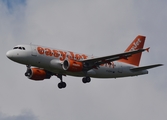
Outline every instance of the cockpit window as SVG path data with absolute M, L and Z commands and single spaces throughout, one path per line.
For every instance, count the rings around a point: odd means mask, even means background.
M 12 49 L 16 49 L 25 50 L 25 47 L 15 47 Z
M 18 47 L 14 47 L 13 49 L 18 49 Z

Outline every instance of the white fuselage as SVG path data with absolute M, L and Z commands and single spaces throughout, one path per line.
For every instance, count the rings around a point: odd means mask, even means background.
M 80 77 L 85 76 L 85 72 L 73 72 L 67 71 L 62 68 L 62 65 L 63 61 L 67 59 L 82 60 L 90 58 L 92 58 L 93 57 L 88 55 L 76 53 L 70 51 L 66 51 L 57 49 L 54 49 L 46 47 L 35 45 L 19 45 L 14 48 L 14 49 L 7 52 L 7 56 L 12 60 L 18 63 L 22 63 L 21 64 L 34 66 L 40 68 L 42 68 L 49 71 L 53 73 L 60 74 L 75 76 L 76 76 Z M 147 74 L 148 72 L 149 71 L 145 70 L 135 72 L 130 70 L 131 68 L 138 67 L 128 64 L 121 62 L 115 61 L 110 64 L 107 63 L 99 66 L 99 67 L 91 69 L 86 73 L 88 76 L 96 78 L 114 78 L 121 77 L 134 76 L 138 75 Z

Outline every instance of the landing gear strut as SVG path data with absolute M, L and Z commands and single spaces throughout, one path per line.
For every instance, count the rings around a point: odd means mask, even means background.
M 25 74 L 26 77 L 29 77 L 32 73 L 31 69 L 31 65 L 26 65 L 27 69 L 27 70 Z
M 58 88 L 61 89 L 66 87 L 66 83 L 64 81 L 63 83 L 62 77 L 63 76 L 59 74 L 56 76 L 60 79 L 60 83 L 58 83 Z
M 83 77 L 82 80 L 83 83 L 89 83 L 91 80 L 91 78 L 87 76 L 85 77 Z

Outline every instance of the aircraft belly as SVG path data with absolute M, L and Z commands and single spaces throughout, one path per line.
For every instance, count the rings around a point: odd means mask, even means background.
M 93 74 L 92 77 L 99 78 L 115 78 L 117 74 L 115 69 L 111 68 L 100 67 L 99 69 L 93 69 L 96 74 Z
M 114 68 L 101 67 L 98 69 L 91 69 L 97 74 L 92 74 L 89 76 L 96 78 L 117 78 L 122 77 L 135 76 L 139 75 L 148 74 L 148 71 L 146 70 L 139 71 L 137 72 L 133 72 L 131 71 L 129 66 L 125 67 L 118 66 Z

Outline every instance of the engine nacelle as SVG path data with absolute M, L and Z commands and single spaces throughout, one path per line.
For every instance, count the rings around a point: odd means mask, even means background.
M 83 64 L 84 63 L 73 60 L 69 59 L 64 61 L 62 66 L 64 70 L 74 72 L 78 72 L 82 71 L 83 67 Z
M 45 71 L 45 70 L 37 68 L 31 68 L 27 69 L 27 70 L 25 74 L 25 76 L 26 76 L 30 79 L 37 81 L 44 80 L 44 79 L 48 79 L 52 76 Z

